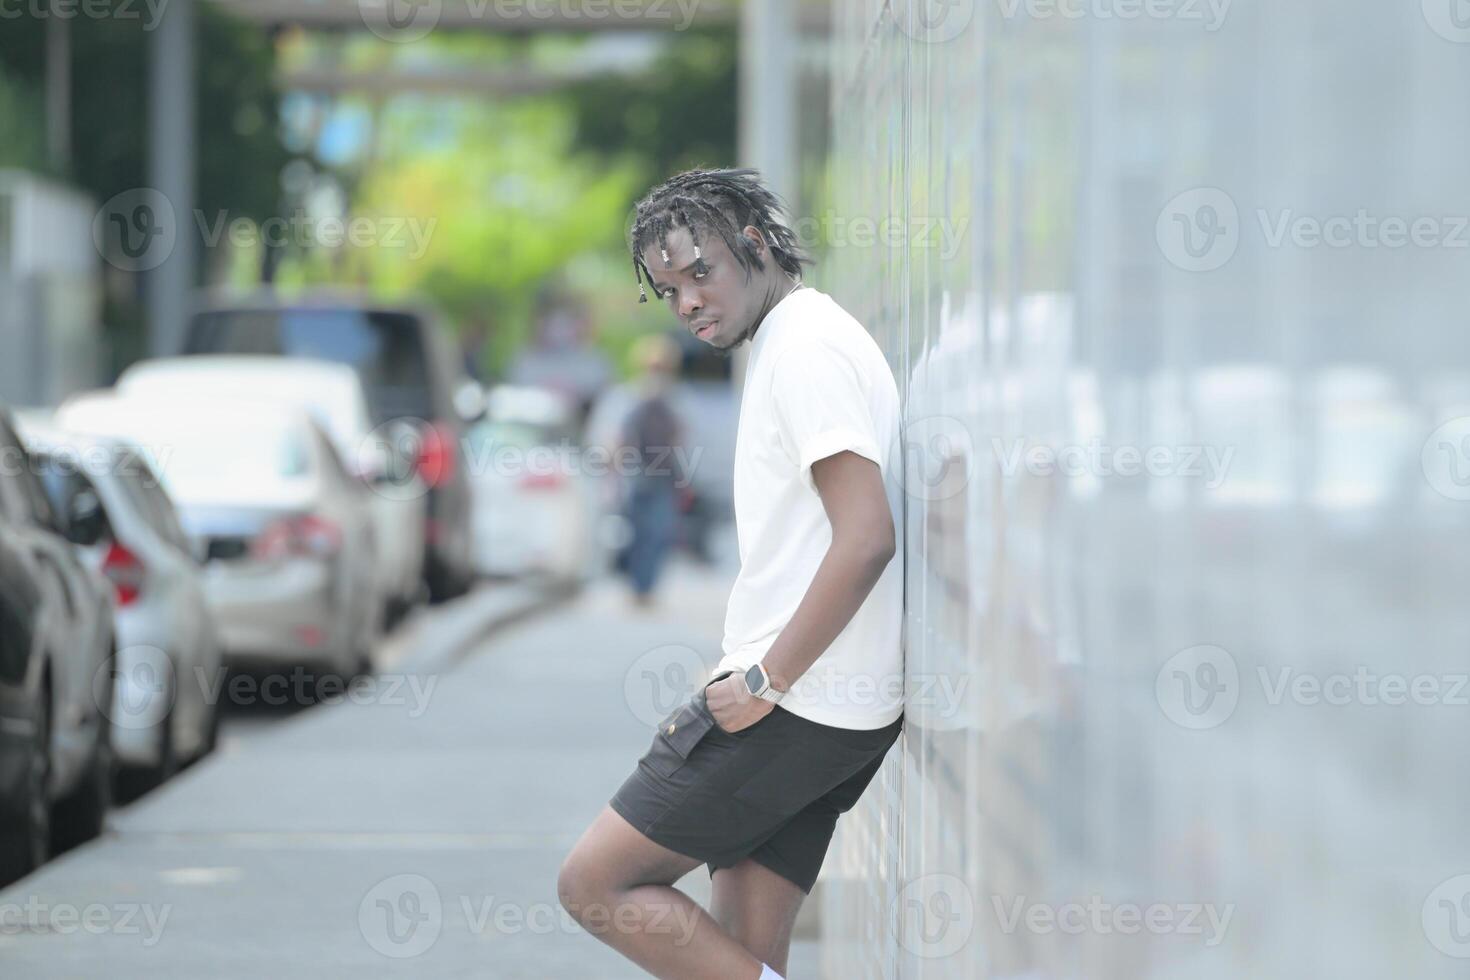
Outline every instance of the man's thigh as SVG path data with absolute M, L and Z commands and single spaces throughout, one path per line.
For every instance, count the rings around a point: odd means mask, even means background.
M 647 884 L 673 884 L 701 863 L 698 859 L 678 853 L 651 840 L 610 807 L 605 807 L 576 843 L 563 862 L 562 879 L 584 897 Z

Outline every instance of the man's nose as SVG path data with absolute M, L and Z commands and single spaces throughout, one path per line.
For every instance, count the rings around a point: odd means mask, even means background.
M 681 317 L 688 319 L 703 306 L 702 299 L 694 289 L 683 291 L 680 298 L 679 310 Z

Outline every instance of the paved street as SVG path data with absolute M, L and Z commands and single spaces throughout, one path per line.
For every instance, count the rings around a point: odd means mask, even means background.
M 219 754 L 112 816 L 111 832 L 1 892 L 0 958 L 5 976 L 143 978 L 375 977 L 630 978 L 643 975 L 569 920 L 556 904 L 555 879 L 560 858 L 631 768 L 652 733 L 635 688 L 646 668 L 716 657 L 730 575 L 679 561 L 669 567 L 659 609 L 635 611 L 620 584 L 609 579 L 467 645 L 454 635 L 485 616 L 464 603 L 423 613 L 406 627 L 414 643 L 389 644 L 375 680 L 347 701 L 292 712 L 256 707 L 229 722 Z M 816 977 L 816 943 L 802 940 L 792 954 L 791 977 Z M 708 877 L 701 867 L 681 884 L 702 903 L 707 902 Z M 495 585 L 474 598 L 512 611 L 518 602 Z

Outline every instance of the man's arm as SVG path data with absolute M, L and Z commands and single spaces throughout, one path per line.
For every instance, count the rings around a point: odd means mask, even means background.
M 799 605 L 762 660 L 776 690 L 786 691 L 812 665 L 854 616 L 896 552 L 896 536 L 880 469 L 875 462 L 850 451 L 843 451 L 811 463 L 812 476 L 832 528 L 832 542 Z M 722 728 L 735 732 L 757 721 L 775 707 L 769 701 L 745 696 L 743 679 L 737 674 L 709 687 L 706 703 Z

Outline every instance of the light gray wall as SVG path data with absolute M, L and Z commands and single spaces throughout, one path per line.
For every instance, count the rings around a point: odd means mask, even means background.
M 802 108 L 831 120 L 827 154 L 802 160 L 808 215 L 824 228 L 823 264 L 807 280 L 837 297 L 880 338 L 905 396 L 910 464 L 906 525 L 907 670 L 913 683 L 905 736 L 860 806 L 839 824 L 822 885 L 825 974 L 845 978 L 1463 977 L 1470 940 L 1470 786 L 1467 770 L 1470 545 L 1470 181 L 1470 11 L 1454 0 L 1241 0 L 1213 9 L 1204 1 L 834 1 L 830 102 Z M 1296 239 L 1272 240 L 1281 220 L 1308 219 Z M 1312 241 L 1310 221 L 1336 234 L 1343 247 Z M 1152 455 L 1153 474 L 1114 473 Z

